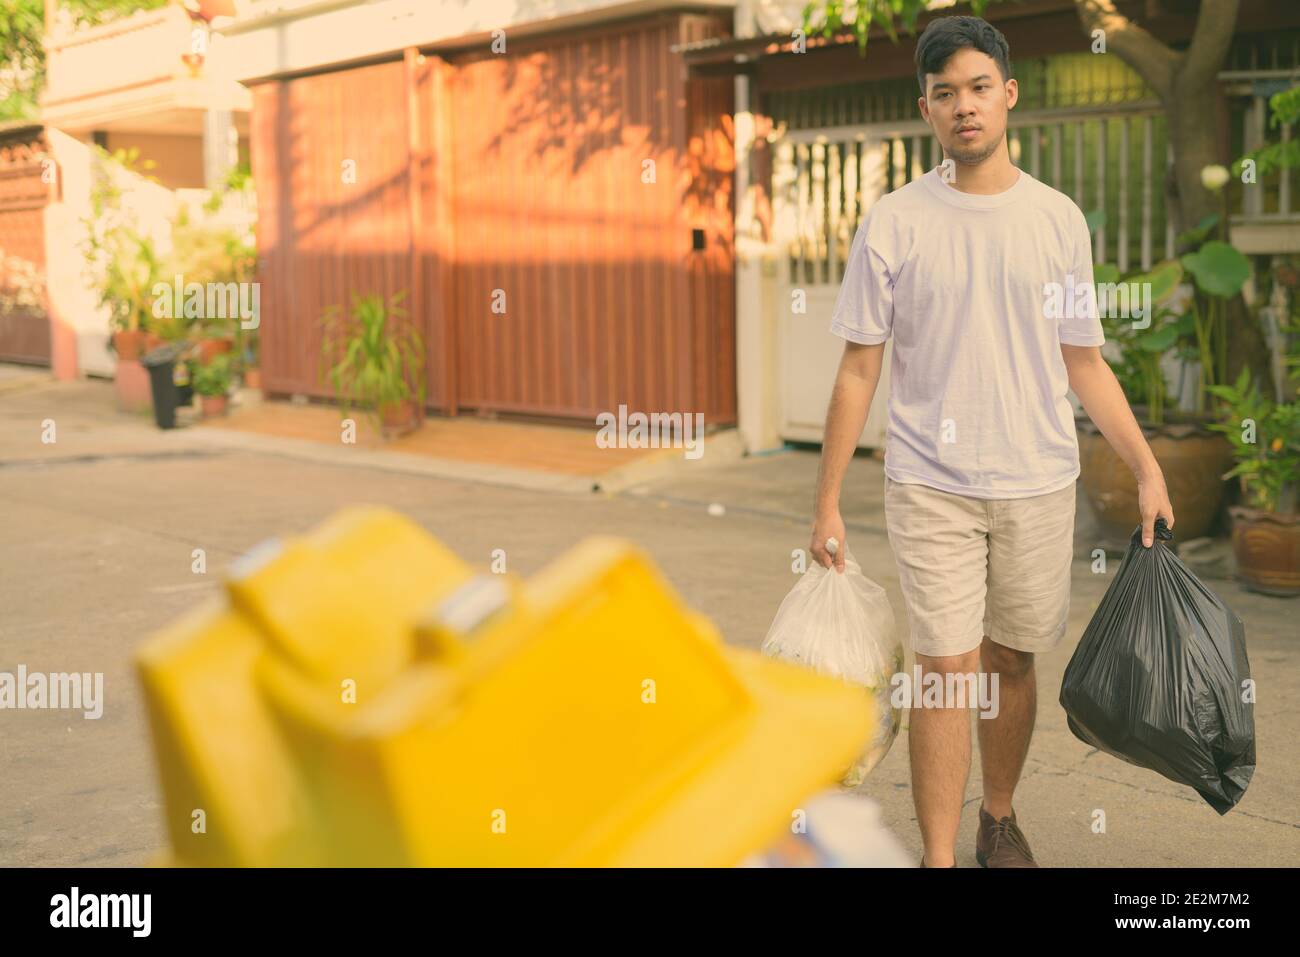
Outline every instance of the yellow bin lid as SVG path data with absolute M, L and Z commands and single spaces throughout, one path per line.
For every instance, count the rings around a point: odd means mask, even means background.
M 303 538 L 261 547 L 234 565 L 223 594 L 149 640 L 138 654 L 176 863 L 201 865 L 732 866 L 787 831 L 802 799 L 836 782 L 873 731 L 870 704 L 860 689 L 724 643 L 708 620 L 685 607 L 642 551 L 608 536 L 586 539 L 525 583 L 510 574 L 477 573 L 414 523 L 382 507 L 354 507 L 340 512 Z

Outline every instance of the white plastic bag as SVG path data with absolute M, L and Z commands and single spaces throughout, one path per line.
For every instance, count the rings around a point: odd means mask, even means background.
M 761 648 L 763 654 L 808 667 L 821 674 L 862 686 L 874 701 L 876 719 L 874 735 L 840 784 L 846 788 L 856 788 L 889 751 L 901 725 L 901 710 L 891 706 L 892 677 L 903 670 L 902 641 L 895 636 L 893 611 L 883 588 L 866 578 L 847 549 L 843 574 L 813 563 L 783 600 Z

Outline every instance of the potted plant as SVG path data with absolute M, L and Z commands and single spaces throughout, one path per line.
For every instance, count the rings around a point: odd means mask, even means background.
M 206 320 L 200 325 L 198 341 L 198 357 L 201 364 L 207 364 L 213 361 L 216 356 L 231 354 L 234 344 L 234 338 L 230 330 L 230 323 L 222 320 Z
M 242 375 L 243 385 L 248 389 L 260 391 L 262 387 L 261 370 L 258 364 L 256 339 L 254 338 L 245 350 L 242 366 Z
M 1293 287 L 1289 296 L 1293 312 L 1289 322 L 1280 323 L 1288 344 L 1284 362 L 1288 370 L 1289 401 L 1276 402 L 1261 393 L 1249 370 L 1244 368 L 1234 384 L 1209 386 L 1211 392 L 1224 401 L 1223 421 L 1210 427 L 1224 434 L 1232 446 L 1236 464 L 1223 478 L 1239 478 L 1244 504 L 1230 507 L 1233 550 L 1239 579 L 1247 588 L 1267 594 L 1293 596 L 1300 594 L 1300 518 L 1298 500 L 1300 481 L 1300 324 L 1295 314 L 1300 298 Z
M 1103 315 L 1102 323 L 1114 354 L 1106 356 L 1162 469 L 1178 514 L 1179 530 L 1184 541 L 1203 536 L 1211 529 L 1218 514 L 1225 489 L 1221 474 L 1232 462 L 1232 447 L 1209 427 L 1218 417 L 1205 411 L 1207 390 L 1223 375 L 1226 352 L 1226 298 L 1237 294 L 1249 273 L 1248 261 L 1237 249 L 1207 237 L 1218 221 L 1214 216 L 1178 238 L 1181 245 L 1193 248 L 1179 259 L 1161 262 L 1146 273 L 1136 272 L 1122 278 L 1113 265 L 1097 265 L 1094 278 L 1098 284 L 1127 283 L 1150 289 L 1151 322 L 1140 330 L 1132 320 Z M 1140 517 L 1136 487 L 1130 471 L 1087 416 L 1077 418 L 1081 465 L 1081 483 L 1106 541 L 1121 549 Z M 1169 408 L 1163 361 L 1175 353 L 1187 368 L 1196 363 L 1195 411 L 1187 412 Z
M 408 314 L 399 306 L 406 293 L 398 292 L 386 302 L 381 295 L 353 296 L 351 312 L 346 313 L 336 306 L 330 307 L 323 316 L 322 366 L 330 366 L 324 373 L 339 399 L 343 416 L 347 417 L 354 403 L 365 409 L 386 438 L 414 428 L 425 401 L 424 344 L 417 330 L 406 319 Z
M 189 206 L 181 206 L 172 225 L 172 249 L 168 275 L 180 278 L 185 290 L 196 288 L 205 292 L 201 302 L 192 302 L 188 293 L 172 306 L 176 314 L 185 316 L 199 342 L 199 361 L 206 364 L 217 354 L 243 351 L 238 341 L 242 316 L 231 314 L 231 306 L 244 304 L 246 285 L 254 279 L 256 271 L 256 246 L 252 228 L 242 228 L 223 217 L 222 210 L 235 186 L 228 182 L 224 188 L 214 191 L 196 214 Z M 215 286 L 237 288 L 236 302 L 224 297 L 213 299 L 206 294 Z M 219 302 L 223 307 L 209 315 L 209 307 Z M 237 187 L 243 192 L 245 184 Z
M 224 353 L 214 356 L 207 364 L 199 363 L 193 370 L 193 390 L 200 395 L 203 418 L 217 417 L 227 413 L 227 394 L 232 383 L 231 364 L 230 356 Z
M 90 201 L 92 215 L 82 220 L 85 234 L 82 246 L 87 268 L 102 305 L 110 310 L 111 345 L 120 360 L 136 360 L 144 350 L 151 312 L 153 287 L 160 277 L 160 262 L 151 239 L 140 230 L 132 213 L 124 206 L 120 177 L 131 174 L 141 175 L 153 164 L 139 161 L 138 150 L 119 150 L 112 154 L 96 146 Z
M 136 360 L 150 347 L 148 339 L 152 306 L 152 289 L 160 274 L 159 263 L 152 241 L 125 227 L 105 237 L 102 247 L 101 260 L 104 270 L 99 288 L 101 303 L 109 308 L 113 349 L 119 360 Z

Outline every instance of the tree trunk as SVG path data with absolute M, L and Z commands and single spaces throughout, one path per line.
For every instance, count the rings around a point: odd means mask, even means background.
M 1074 0 L 1085 31 L 1104 30 L 1109 50 L 1137 72 L 1157 95 L 1165 111 L 1167 134 L 1173 150 L 1172 182 L 1166 184 L 1166 196 L 1174 201 L 1166 206 L 1174 213 L 1176 232 L 1193 228 L 1209 215 L 1223 212 L 1219 198 L 1201 184 L 1201 169 L 1210 164 L 1228 165 L 1229 157 L 1220 154 L 1218 123 L 1214 121 L 1222 94 L 1217 79 L 1235 31 L 1240 0 L 1202 0 L 1190 45 L 1185 52 L 1176 52 L 1118 12 L 1113 0 Z M 1270 351 L 1256 314 L 1247 309 L 1240 295 L 1225 303 L 1228 327 L 1227 356 L 1228 382 L 1233 381 L 1243 365 L 1250 368 L 1266 395 L 1274 395 Z
M 1173 149 L 1173 176 L 1176 193 L 1176 233 L 1193 228 L 1206 217 L 1221 211 L 1219 198 L 1201 184 L 1201 171 L 1206 165 L 1224 164 L 1220 153 L 1217 125 L 1207 122 L 1206 118 L 1219 94 L 1216 80 L 1208 84 L 1199 84 L 1193 87 L 1178 83 L 1161 101 L 1165 111 L 1167 134 Z

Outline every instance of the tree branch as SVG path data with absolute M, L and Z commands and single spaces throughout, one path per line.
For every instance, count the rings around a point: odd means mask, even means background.
M 1186 82 L 1194 85 L 1215 78 L 1226 56 L 1232 40 L 1237 19 L 1240 0 L 1202 0 L 1192 39 L 1186 53 L 1182 69 Z
M 1090 34 L 1098 28 L 1104 31 L 1107 47 L 1138 73 L 1163 101 L 1171 91 L 1175 74 L 1181 63 L 1182 55 L 1172 50 L 1147 31 L 1118 12 L 1112 0 L 1075 0 L 1077 10 L 1085 31 Z M 1232 16 L 1235 21 L 1237 0 L 1221 0 L 1233 5 Z M 1197 30 L 1199 36 L 1205 16 L 1203 7 Z M 1231 30 L 1226 40 L 1231 39 Z

